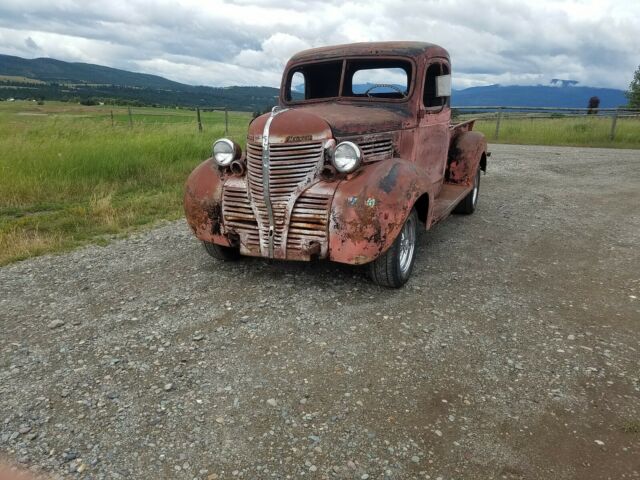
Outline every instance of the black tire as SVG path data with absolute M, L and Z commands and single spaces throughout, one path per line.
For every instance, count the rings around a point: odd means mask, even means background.
M 479 197 L 481 171 L 478 167 L 474 180 L 474 187 L 469 193 L 454 209 L 454 213 L 467 214 L 472 214 L 476 209 Z
M 418 217 L 414 208 L 405 222 L 404 226 L 391 246 L 385 253 L 369 264 L 369 273 L 373 282 L 381 286 L 393 288 L 400 288 L 407 282 L 410 277 L 415 261 L 416 253 L 417 233 Z M 410 253 L 406 250 L 409 246 L 408 243 L 411 243 Z
M 240 259 L 240 253 L 237 248 L 227 247 L 204 241 L 203 240 L 203 245 L 208 254 L 212 257 L 218 260 L 225 261 L 234 261 Z

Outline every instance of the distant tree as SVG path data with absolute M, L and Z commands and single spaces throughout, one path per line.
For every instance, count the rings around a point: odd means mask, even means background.
M 629 101 L 628 107 L 632 108 L 640 108 L 640 65 L 635 71 L 633 79 L 629 86 L 629 90 L 625 93 Z

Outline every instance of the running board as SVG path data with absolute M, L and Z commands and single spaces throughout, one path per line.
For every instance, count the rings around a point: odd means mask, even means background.
M 472 186 L 451 184 L 444 184 L 440 192 L 439 196 L 435 199 L 435 203 L 433 209 L 433 217 L 431 226 L 449 216 L 454 209 L 465 197 L 471 190 Z

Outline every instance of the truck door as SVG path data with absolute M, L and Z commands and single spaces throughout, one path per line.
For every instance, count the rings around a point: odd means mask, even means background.
M 441 58 L 432 58 L 427 61 L 423 86 L 422 104 L 418 110 L 418 123 L 416 145 L 416 162 L 426 174 L 432 186 L 434 196 L 438 195 L 444 179 L 450 138 L 450 66 L 447 59 Z

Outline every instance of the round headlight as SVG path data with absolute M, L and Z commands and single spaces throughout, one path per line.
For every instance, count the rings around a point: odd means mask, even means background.
M 224 138 L 216 141 L 213 145 L 213 155 L 214 159 L 219 166 L 228 166 L 237 156 L 239 151 L 239 147 L 232 141 Z
M 359 165 L 362 159 L 362 153 L 358 146 L 352 142 L 345 141 L 338 144 L 334 152 L 333 159 L 333 164 L 338 171 L 342 173 L 348 173 L 354 171 Z

